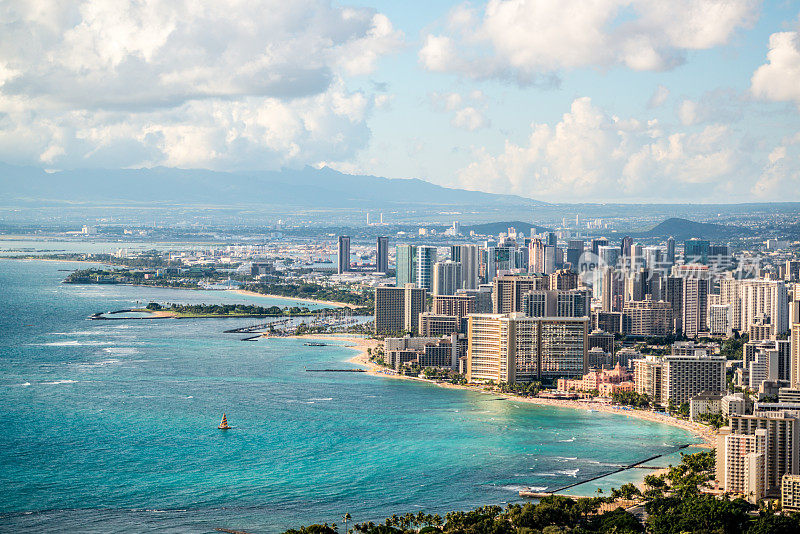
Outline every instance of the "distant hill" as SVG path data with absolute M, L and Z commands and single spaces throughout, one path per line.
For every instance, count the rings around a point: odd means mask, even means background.
M 702 223 L 680 218 L 671 218 L 664 221 L 648 231 L 641 234 L 644 237 L 667 237 L 672 236 L 677 240 L 684 240 L 694 238 L 709 239 L 707 240 L 726 239 L 750 235 L 751 231 L 747 228 L 709 223 Z
M 39 168 L 0 164 L 0 197 L 6 205 L 13 203 L 36 204 L 129 204 L 261 206 L 266 205 L 305 208 L 352 208 L 360 205 L 372 209 L 410 205 L 443 206 L 542 206 L 546 203 L 513 195 L 501 195 L 443 187 L 418 179 L 393 179 L 371 176 L 344 174 L 328 168 L 318 169 L 308 167 L 298 170 L 239 172 L 220 172 L 159 167 L 146 169 L 112 170 L 74 170 L 49 173 Z
M 471 230 L 480 235 L 497 235 L 501 233 L 507 232 L 508 228 L 514 227 L 519 232 L 523 233 L 527 236 L 530 236 L 531 229 L 535 229 L 536 234 L 551 229 L 520 221 L 504 221 L 498 222 L 480 224 L 469 226 L 463 226 L 461 232 L 468 234 Z

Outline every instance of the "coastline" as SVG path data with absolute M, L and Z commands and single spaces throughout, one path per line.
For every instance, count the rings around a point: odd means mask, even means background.
M 352 309 L 356 307 L 355 305 L 351 304 L 333 301 L 328 301 L 308 298 L 292 297 L 270 294 L 260 293 L 249 290 L 237 289 L 224 290 L 229 291 L 246 296 L 257 297 L 265 297 L 317 304 L 340 308 L 348 308 Z
M 709 427 L 652 412 L 612 406 L 597 402 L 586 402 L 570 400 L 532 398 L 486 390 L 479 386 L 469 385 L 459 385 L 396 374 L 390 370 L 369 360 L 368 348 L 374 349 L 380 344 L 378 340 L 346 334 L 338 335 L 327 335 L 305 334 L 298 336 L 292 336 L 298 339 L 309 339 L 331 341 L 344 341 L 353 344 L 346 347 L 358 350 L 357 354 L 346 360 L 365 369 L 365 374 L 389 378 L 418 381 L 444 388 L 463 389 L 505 398 L 509 400 L 543 406 L 601 412 L 609 414 L 624 415 L 635 419 L 663 424 L 682 429 L 702 439 L 702 443 L 696 443 L 689 446 L 689 454 L 691 449 L 714 449 L 717 434 Z M 669 472 L 668 468 L 641 473 L 641 479 L 633 482 L 640 490 L 644 490 L 644 476 L 651 474 L 656 476 Z
M 420 381 L 445 388 L 464 389 L 482 393 L 486 393 L 515 401 L 544 406 L 582 410 L 593 410 L 604 413 L 622 415 L 632 418 L 668 425 L 685 430 L 703 439 L 704 443 L 693 445 L 697 447 L 713 447 L 716 440 L 716 434 L 710 427 L 675 418 L 665 414 L 612 405 L 593 401 L 550 399 L 534 397 L 524 397 L 508 393 L 487 390 L 477 385 L 461 385 L 435 381 L 417 377 L 411 377 L 397 374 L 369 360 L 366 349 L 377 347 L 378 341 L 361 338 L 348 338 L 340 337 L 334 339 L 345 340 L 356 343 L 359 353 L 347 361 L 367 368 L 367 374 L 391 378 Z M 312 335 L 303 337 L 317 337 Z

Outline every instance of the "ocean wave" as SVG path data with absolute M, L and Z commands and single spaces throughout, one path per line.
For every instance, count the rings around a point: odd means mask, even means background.
M 329 397 L 325 398 L 310 398 L 309 401 L 330 401 L 334 399 L 332 398 Z
M 49 343 L 37 344 L 32 345 L 45 346 L 63 347 L 78 346 L 99 346 L 112 345 L 113 343 L 109 341 L 88 341 L 68 340 L 70 341 L 53 342 Z
M 50 335 L 62 335 L 83 336 L 88 336 L 100 334 L 103 332 L 99 330 L 82 330 L 84 331 L 62 332 L 54 332 Z
M 555 455 L 554 460 L 561 462 L 573 461 L 577 460 L 577 457 L 568 457 L 556 456 Z
M 102 349 L 105 353 L 120 355 L 127 355 L 138 354 L 139 350 L 133 347 L 109 347 Z
M 500 489 L 508 491 L 518 492 L 528 490 L 541 491 L 547 488 L 545 487 L 541 489 L 537 489 L 527 486 L 519 485 L 515 485 L 511 484 L 513 485 L 508 485 L 500 486 Z
M 575 437 L 573 436 L 572 438 L 568 439 L 558 440 L 559 442 L 566 443 L 574 442 L 575 441 Z
M 574 468 L 576 469 L 566 470 L 560 470 L 556 471 L 557 474 L 566 475 L 575 478 L 580 470 L 579 468 Z
M 55 380 L 57 381 L 41 382 L 42 385 L 53 385 L 70 384 L 77 383 L 77 381 L 73 380 Z
M 109 365 L 113 365 L 121 363 L 121 361 L 117 359 L 108 359 L 94 362 L 89 362 L 78 364 L 78 366 L 83 367 L 100 367 Z

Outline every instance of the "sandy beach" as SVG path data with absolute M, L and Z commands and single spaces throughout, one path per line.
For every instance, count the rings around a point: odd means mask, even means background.
M 227 290 L 238 294 L 257 297 L 269 297 L 278 299 L 291 300 L 301 302 L 305 302 L 323 305 L 325 306 L 343 308 L 355 308 L 355 305 L 346 303 L 305 298 L 291 297 L 261 293 L 247 290 L 237 289 Z
M 458 385 L 415 377 L 410 377 L 398 374 L 369 360 L 366 348 L 374 348 L 378 346 L 379 341 L 361 338 L 349 337 L 337 337 L 333 339 L 344 340 L 354 343 L 359 349 L 359 353 L 347 361 L 367 368 L 368 374 L 393 378 L 420 381 L 446 388 L 468 389 L 476 392 L 485 393 L 506 398 L 514 401 L 553 407 L 586 410 L 593 410 L 598 412 L 614 414 L 668 425 L 686 430 L 702 438 L 707 446 L 715 446 L 716 433 L 710 427 L 654 412 L 634 409 L 628 407 L 612 405 L 591 400 L 570 400 L 550 399 L 534 397 L 524 397 L 485 389 L 478 385 Z M 321 339 L 317 336 L 306 336 Z

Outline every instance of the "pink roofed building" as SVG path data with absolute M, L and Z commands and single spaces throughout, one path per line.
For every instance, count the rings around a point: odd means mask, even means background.
M 557 389 L 561 391 L 581 391 L 585 392 L 598 391 L 604 396 L 623 391 L 631 391 L 635 390 L 632 380 L 634 376 L 618 363 L 613 370 L 593 370 L 577 379 L 558 379 L 557 384 Z

